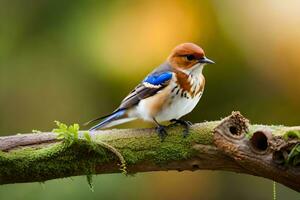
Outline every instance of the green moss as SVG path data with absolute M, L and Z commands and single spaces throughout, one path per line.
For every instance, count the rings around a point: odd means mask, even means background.
M 134 164 L 138 162 L 141 158 L 143 155 L 139 153 L 137 153 L 133 151 L 130 149 L 125 149 L 122 151 L 122 155 L 125 157 L 127 165 L 128 164 Z
M 286 141 L 290 139 L 300 139 L 300 131 L 298 130 L 289 130 L 291 131 L 287 131 L 283 136 L 283 137 Z
M 63 143 L 59 144 L 56 144 L 52 146 L 40 149 L 27 148 L 9 152 L 10 153 L 0 152 L 0 169 L 1 173 L 0 175 L 1 179 L 7 178 L 7 174 L 12 179 L 16 178 L 20 180 L 25 180 L 29 177 L 32 177 L 34 180 L 39 181 L 47 180 L 49 178 L 63 177 L 66 174 L 79 174 L 80 171 L 85 171 L 90 170 L 90 164 L 84 160 L 88 154 L 93 161 L 93 163 L 103 163 L 108 160 L 106 157 L 98 156 L 93 153 L 89 152 L 86 144 L 75 143 L 71 146 L 67 146 Z
M 213 139 L 212 130 L 217 123 L 207 123 L 195 127 L 187 138 L 183 138 L 181 131 L 184 130 L 180 127 L 172 127 L 168 129 L 168 136 L 162 143 L 156 133 L 137 135 L 133 130 L 133 135 L 129 134 L 122 138 L 120 135 L 101 136 L 91 139 L 88 133 L 83 133 L 82 139 L 78 135 L 79 126 L 68 127 L 58 123 L 59 127 L 56 131 L 62 140 L 61 142 L 41 147 L 32 147 L 22 148 L 5 152 L 0 152 L 0 183 L 15 182 L 21 182 L 29 180 L 32 181 L 43 181 L 55 178 L 86 174 L 95 174 L 95 166 L 101 166 L 102 164 L 115 162 L 119 160 L 115 153 L 100 143 L 104 142 L 118 150 L 125 159 L 128 166 L 145 161 L 154 163 L 160 165 L 169 161 L 187 159 L 194 156 L 196 152 L 191 148 L 191 144 L 197 143 L 206 144 L 211 144 Z M 126 166 L 122 164 L 122 168 L 125 173 Z
M 21 182 L 31 179 L 33 181 L 42 181 L 59 177 L 64 177 L 70 175 L 79 175 L 88 172 L 94 172 L 95 165 L 98 164 L 105 163 L 113 159 L 113 156 L 107 150 L 102 147 L 97 148 L 96 152 L 93 144 L 92 146 L 89 140 L 78 140 L 78 134 L 79 126 L 73 125 L 68 127 L 61 123 L 57 123 L 60 127 L 54 130 L 62 140 L 62 142 L 50 145 L 42 148 L 40 147 L 29 147 L 8 151 L 10 152 L 0 152 L 0 183 L 4 181 L 8 182 L 15 179 Z
M 195 155 L 196 152 L 191 148 L 192 144 L 196 143 L 205 144 L 212 144 L 213 139 L 213 135 L 212 130 L 216 123 L 208 123 L 197 127 L 191 130 L 189 136 L 184 139 L 181 133 L 184 130 L 180 127 L 172 127 L 168 129 L 168 135 L 162 143 L 156 133 L 150 134 L 146 136 L 136 138 L 136 137 L 129 138 L 116 140 L 112 139 L 108 142 L 112 145 L 117 148 L 121 152 L 125 159 L 128 165 L 132 165 L 141 162 L 146 161 L 155 163 L 160 165 L 165 163 L 169 161 L 173 161 L 178 160 L 187 159 Z
M 94 192 L 93 180 L 93 176 L 92 173 L 88 173 L 86 177 L 89 187 L 92 192 Z

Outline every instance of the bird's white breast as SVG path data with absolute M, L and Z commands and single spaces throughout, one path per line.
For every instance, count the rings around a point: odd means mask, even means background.
M 168 121 L 172 119 L 178 119 L 187 114 L 191 112 L 195 107 L 199 101 L 202 95 L 203 91 L 199 92 L 199 94 L 194 97 L 189 96 L 189 94 L 186 94 L 186 96 L 176 95 L 176 89 L 171 96 L 167 105 L 166 104 L 159 114 L 156 116 L 156 120 L 159 121 Z

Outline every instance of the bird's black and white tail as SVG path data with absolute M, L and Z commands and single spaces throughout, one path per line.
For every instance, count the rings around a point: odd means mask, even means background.
M 86 123 L 86 125 L 96 121 L 102 120 L 101 122 L 89 129 L 89 131 L 94 131 L 98 129 L 111 127 L 117 125 L 134 120 L 136 118 L 128 118 L 126 115 L 126 110 L 124 109 L 119 109 L 109 115 L 95 119 Z

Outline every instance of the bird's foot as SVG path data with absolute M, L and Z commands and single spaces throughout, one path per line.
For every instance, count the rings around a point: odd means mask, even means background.
M 158 127 L 157 125 L 156 132 L 157 132 L 159 137 L 161 140 L 161 142 L 163 142 L 167 135 L 166 127 L 161 125 L 159 125 Z
M 184 128 L 183 133 L 183 137 L 186 138 L 189 134 L 190 128 L 193 124 L 189 121 L 186 121 L 178 119 L 173 119 L 169 121 L 172 122 L 174 125 L 179 124 L 183 126 Z

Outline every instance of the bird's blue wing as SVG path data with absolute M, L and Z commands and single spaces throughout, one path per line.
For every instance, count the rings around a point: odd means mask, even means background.
M 169 82 L 172 78 L 173 74 L 171 71 L 163 71 L 155 72 L 154 70 L 154 72 L 150 74 L 132 91 L 129 94 L 122 102 L 119 108 L 123 109 L 124 108 L 129 108 L 139 103 L 140 100 L 150 97 L 154 95 L 159 91 L 167 86 Z
M 172 72 L 168 71 L 166 72 L 165 72 L 154 74 L 156 73 L 152 74 L 151 74 L 146 77 L 143 82 L 146 83 L 148 83 L 156 86 L 161 85 L 168 81 L 172 78 Z

